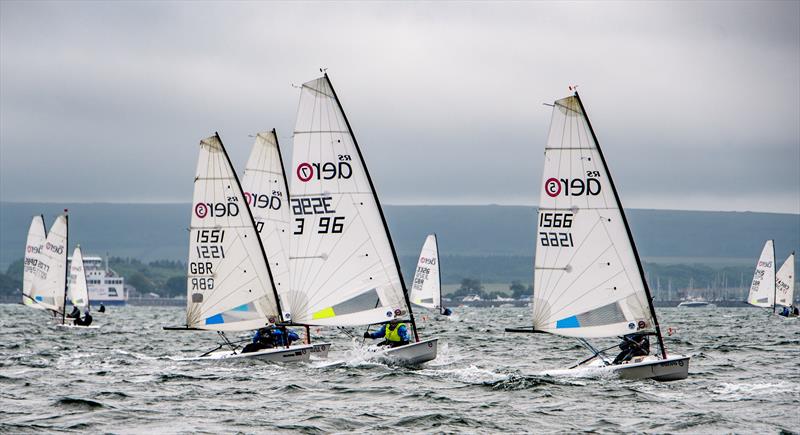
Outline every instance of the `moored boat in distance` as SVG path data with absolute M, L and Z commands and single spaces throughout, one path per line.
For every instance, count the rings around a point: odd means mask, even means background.
M 592 353 L 590 357 L 564 370 L 549 371 L 545 374 L 598 374 L 611 373 L 621 378 L 666 381 L 685 379 L 688 375 L 689 356 L 667 354 L 654 306 L 634 240 L 610 172 L 579 95 L 575 94 L 554 102 L 549 135 L 545 148 L 545 160 L 539 206 L 534 270 L 533 327 L 507 328 L 507 332 L 540 332 L 575 338 Z M 604 353 L 618 346 L 598 350 L 589 339 L 621 337 L 621 353 L 613 360 Z M 649 337 L 657 338 L 658 352 L 650 354 Z

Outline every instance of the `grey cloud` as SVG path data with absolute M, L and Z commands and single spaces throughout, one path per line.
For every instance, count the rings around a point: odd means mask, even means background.
M 3 2 L 0 6 L 0 194 L 1 200 L 188 201 L 199 138 L 219 130 L 236 163 L 243 164 L 252 141 L 248 134 L 275 127 L 288 153 L 298 94 L 291 84 L 315 78 L 319 66 L 326 66 L 344 103 L 384 203 L 537 203 L 543 150 L 550 112 L 541 104 L 565 96 L 568 84 L 578 84 L 623 196 L 639 207 L 738 209 L 800 212 L 800 4 L 794 2 L 628 3 L 267 3 Z

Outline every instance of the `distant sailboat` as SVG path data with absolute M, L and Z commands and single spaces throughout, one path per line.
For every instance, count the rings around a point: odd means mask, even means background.
M 46 241 L 46 232 L 44 224 L 44 219 L 42 215 L 37 215 L 32 218 L 28 233 L 24 258 L 22 298 L 23 304 L 37 309 L 45 309 L 44 305 L 38 303 L 31 294 L 32 288 L 37 277 L 43 278 L 46 272 L 41 269 L 42 264 L 39 259 L 40 254 Z
M 80 244 L 74 249 L 69 265 L 69 275 L 67 297 L 73 306 L 81 313 L 89 313 L 90 305 L 86 276 Z M 68 316 L 61 326 L 68 327 L 97 329 L 98 325 L 89 325 L 81 324 L 77 319 L 73 323 L 67 320 Z
M 775 304 L 776 287 L 775 258 L 774 244 L 773 240 L 767 240 L 757 263 L 753 279 L 747 300 L 749 304 L 757 307 L 773 309 Z
M 37 270 L 29 291 L 30 298 L 38 305 L 52 313 L 54 320 L 61 324 L 65 323 L 64 310 L 67 288 L 67 257 L 68 235 L 68 217 L 66 213 L 56 218 L 48 233 L 44 245 L 36 258 Z
M 410 298 L 412 304 L 434 311 L 440 314 L 447 315 L 451 315 L 451 310 L 442 306 L 441 285 L 441 278 L 439 266 L 439 261 L 438 242 L 436 234 L 430 234 L 426 238 L 419 257 L 411 289 Z
M 795 268 L 795 254 L 793 251 L 783 264 L 776 274 L 776 305 L 780 305 L 788 308 L 786 317 L 799 317 L 795 311 L 794 300 Z
M 215 135 L 201 141 L 194 185 L 194 190 L 189 242 L 186 321 L 185 327 L 167 327 L 163 329 L 202 330 L 217 331 L 225 343 L 199 357 L 206 359 L 252 358 L 274 361 L 308 361 L 312 347 L 308 345 L 274 348 L 244 353 L 224 336 L 224 332 L 253 330 L 270 324 L 274 325 L 283 323 L 280 301 L 269 264 L 256 228 L 255 222 L 238 179 L 219 136 Z
M 270 265 L 273 280 L 281 301 L 285 321 L 291 323 L 293 309 L 298 303 L 296 294 L 291 291 L 289 266 L 290 224 L 291 218 L 289 192 L 281 153 L 275 129 L 271 131 L 258 133 L 246 165 L 242 182 L 245 198 L 249 206 Z M 313 343 L 313 355 L 321 357 L 326 357 L 332 343 Z M 311 342 L 310 329 L 305 326 L 307 343 Z
M 397 257 L 380 204 L 367 168 L 348 121 L 327 74 L 322 77 L 303 84 L 294 134 L 291 193 L 293 216 L 290 258 L 291 281 L 293 295 L 292 320 L 295 324 L 327 326 L 360 326 L 386 323 L 394 319 L 405 319 L 411 326 L 413 343 L 385 351 L 389 358 L 412 365 L 436 358 L 438 339 L 419 340 L 418 333 Z
M 650 378 L 661 381 L 679 380 L 688 377 L 689 356 L 667 355 L 641 262 L 614 183 L 579 96 L 575 95 L 554 102 L 549 136 L 545 149 L 542 193 L 538 213 L 538 225 L 535 261 L 532 328 L 509 328 L 508 332 L 542 332 L 576 338 L 592 352 L 593 356 L 571 367 L 568 372 L 586 369 L 599 372 L 612 371 L 622 378 L 635 379 Z M 594 338 L 623 336 L 642 340 L 648 336 L 655 336 L 660 349 L 658 354 L 635 357 L 623 362 L 612 362 L 586 340 Z

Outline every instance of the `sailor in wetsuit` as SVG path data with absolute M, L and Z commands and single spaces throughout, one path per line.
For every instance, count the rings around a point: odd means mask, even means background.
M 410 342 L 410 338 L 407 326 L 398 319 L 396 318 L 391 320 L 389 324 L 384 324 L 380 329 L 373 333 L 367 332 L 364 333 L 364 338 L 372 338 L 370 339 L 384 338 L 384 340 L 377 345 L 384 346 L 397 347 L 409 344 Z
M 298 340 L 300 336 L 294 331 L 287 328 L 285 332 L 273 325 L 270 325 L 266 327 L 258 329 L 254 335 L 251 343 L 249 343 L 243 348 L 242 353 L 256 352 L 260 350 L 273 348 L 291 345 L 292 342 Z
M 74 319 L 76 322 L 80 317 L 80 311 L 78 307 L 77 306 L 73 306 L 72 312 L 65 317 L 69 319 Z
M 647 335 L 637 334 L 628 334 L 623 337 L 623 341 L 619 346 L 621 351 L 611 364 L 618 364 L 629 361 L 636 356 L 645 356 L 649 354 L 649 339 Z
M 74 320 L 75 325 L 82 326 L 90 326 L 93 320 L 88 307 L 87 307 L 84 313 L 84 317 L 82 319 L 79 317 Z

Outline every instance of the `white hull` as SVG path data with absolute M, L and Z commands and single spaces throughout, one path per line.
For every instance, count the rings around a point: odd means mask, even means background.
M 658 381 L 670 381 L 686 379 L 688 375 L 690 356 L 674 355 L 663 359 L 654 356 L 638 357 L 629 362 L 615 365 L 607 365 L 599 359 L 593 359 L 575 368 L 545 372 L 546 375 L 590 375 L 604 376 L 611 374 L 615 374 L 621 379 L 637 380 L 642 379 L 652 379 Z
M 716 306 L 717 305 L 713 304 L 703 301 L 681 301 L 683 302 L 679 303 L 678 307 L 693 308 L 715 308 Z
M 384 348 L 379 348 L 374 351 L 380 352 L 380 356 L 392 363 L 407 365 L 415 365 L 430 361 L 437 357 L 438 343 L 438 338 L 433 338 L 402 346 L 388 349 Z
M 322 343 L 312 343 L 312 348 L 311 352 L 312 356 L 322 358 L 328 358 L 328 353 L 332 344 L 327 342 Z
M 205 356 L 190 359 L 194 360 L 252 359 L 256 359 L 264 361 L 279 362 L 305 362 L 309 361 L 312 351 L 313 346 L 309 345 L 297 345 L 289 348 L 267 349 L 255 352 L 243 353 L 236 352 L 229 350 L 221 350 L 213 352 Z
M 95 325 L 83 326 L 71 324 L 56 324 L 56 326 L 60 328 L 77 329 L 99 329 L 101 325 Z

